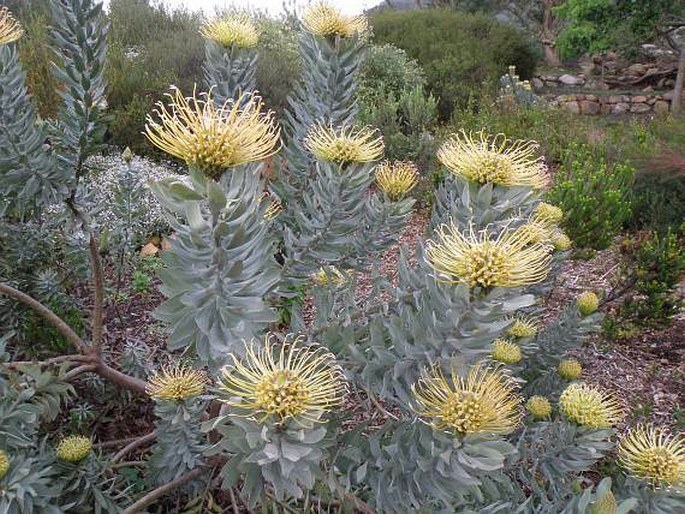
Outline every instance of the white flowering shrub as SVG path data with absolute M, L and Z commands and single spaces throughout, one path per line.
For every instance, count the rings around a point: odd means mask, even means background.
M 249 20 L 237 16 L 211 22 L 202 32 L 208 40 L 206 92 L 175 92 L 149 116 L 145 135 L 160 149 L 188 163 L 189 182 L 168 176 L 151 186 L 175 233 L 159 274 L 164 302 L 154 314 L 168 328 L 169 363 L 139 379 L 151 367 L 144 354 L 130 351 L 117 363 L 106 343 L 105 288 L 100 246 L 104 225 L 80 183 L 87 180 L 85 162 L 98 150 L 103 124 L 101 105 L 106 32 L 99 5 L 90 0 L 59 0 L 54 3 L 55 43 L 63 59 L 55 74 L 64 84 L 61 120 L 46 128 L 38 127 L 15 47 L 22 30 L 6 10 L 0 17 L 0 159 L 4 225 L 41 213 L 45 207 L 61 200 L 69 229 L 82 235 L 92 295 L 87 327 L 77 331 L 47 306 L 19 288 L 10 267 L 0 267 L 0 294 L 6 302 L 23 305 L 53 325 L 70 347 L 59 355 L 24 356 L 12 330 L 0 338 L 0 504 L 1 512 L 141 512 L 211 504 L 220 496 L 233 508 L 363 512 L 678 513 L 685 509 L 685 440 L 656 426 L 633 427 L 617 442 L 616 428 L 627 412 L 612 395 L 583 381 L 583 367 L 564 355 L 600 326 L 599 297 L 587 291 L 543 328 L 534 320 L 539 298 L 571 243 L 558 227 L 563 211 L 540 201 L 546 170 L 535 143 L 486 134 L 455 134 L 443 143 L 437 157 L 448 174 L 437 191 L 427 239 L 401 252 L 396 281 L 371 271 L 371 294 L 361 300 L 355 293 L 355 276 L 371 267 L 400 233 L 413 205 L 405 196 L 416 178 L 407 163 L 382 163 L 383 140 L 373 128 L 355 125 L 357 73 L 365 51 L 366 21 L 319 2 L 304 12 L 301 39 L 304 76 L 292 95 L 283 132 L 253 89 L 255 31 Z M 67 399 L 74 402 L 102 380 L 150 405 L 155 429 L 123 442 L 98 441 L 59 422 Z M 275 325 L 277 307 L 296 288 L 309 287 L 316 313 L 309 320 L 296 308 L 287 327 Z M 602 460 L 616 458 L 619 466 L 596 485 L 581 478 Z M 267 183 L 262 171 L 270 158 L 276 175 Z M 138 480 L 131 484 L 126 467 L 136 467 Z M 149 445 L 138 460 L 125 460 Z

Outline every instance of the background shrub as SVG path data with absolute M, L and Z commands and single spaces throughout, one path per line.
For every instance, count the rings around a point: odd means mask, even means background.
M 502 24 L 484 14 L 470 14 L 443 9 L 431 9 L 415 11 L 393 11 L 385 10 L 373 15 L 371 19 L 376 43 L 391 43 L 405 50 L 410 58 L 415 59 L 425 72 L 428 89 L 439 101 L 439 113 L 442 120 L 449 120 L 455 105 L 464 106 L 472 96 L 479 96 L 488 91 L 494 93 L 498 79 L 507 69 L 508 65 L 515 65 L 522 78 L 529 78 L 534 71 L 536 56 L 526 37 L 514 28 Z
M 631 189 L 634 177 L 634 169 L 627 163 L 608 163 L 603 148 L 595 148 L 582 144 L 571 144 L 561 166 L 554 176 L 554 184 L 547 196 L 550 202 L 562 208 L 564 212 L 563 226 L 577 247 L 599 250 L 608 247 L 631 214 Z
M 409 59 L 403 50 L 388 44 L 380 46 L 371 46 L 361 72 L 359 92 L 360 122 L 379 128 L 384 137 L 386 147 L 385 158 L 398 160 L 409 159 L 418 164 L 421 170 L 426 171 L 431 167 L 435 150 L 434 138 L 430 134 L 437 120 L 437 101 L 424 91 L 425 80 L 423 72 L 414 59 Z

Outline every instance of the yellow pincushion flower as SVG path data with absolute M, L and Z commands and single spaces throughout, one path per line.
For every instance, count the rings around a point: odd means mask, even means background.
M 520 362 L 522 358 L 522 351 L 520 346 L 506 339 L 497 339 L 492 343 L 491 355 L 492 359 L 506 364 L 514 364 Z
M 259 36 L 259 32 L 252 20 L 247 14 L 234 13 L 226 17 L 214 20 L 203 25 L 199 33 L 204 37 L 215 41 L 224 47 L 229 48 L 233 46 L 240 48 L 250 48 L 254 47 L 258 44 Z
M 150 142 L 165 152 L 184 161 L 189 165 L 195 166 L 210 177 L 216 179 L 228 168 L 251 162 L 263 160 L 277 152 L 280 132 L 274 121 L 272 112 L 262 113 L 262 99 L 252 94 L 244 94 L 237 101 L 229 100 L 217 107 L 211 96 L 211 92 L 198 95 L 194 92 L 192 97 L 185 98 L 178 88 L 173 88 L 175 93 L 168 95 L 171 100 L 168 107 L 159 102 L 155 111 L 160 122 L 155 121 L 152 116 L 148 115 L 144 134 Z
M 579 383 L 572 383 L 562 393 L 559 400 L 560 411 L 571 421 L 583 426 L 595 429 L 604 429 L 613 427 L 623 416 L 623 411 L 614 396 L 590 385 Z
M 383 154 L 384 146 L 382 137 L 378 131 L 369 127 L 363 127 L 358 129 L 343 127 L 336 129 L 329 125 L 319 124 L 310 130 L 304 141 L 305 147 L 319 159 L 343 164 L 354 162 L 359 163 L 377 161 Z
M 533 220 L 548 225 L 557 225 L 563 218 L 563 209 L 548 203 L 540 202 L 536 207 L 533 214 Z
M 70 436 L 63 439 L 59 444 L 56 450 L 56 455 L 58 459 L 66 462 L 75 463 L 82 461 L 89 455 L 92 449 L 92 443 L 89 438 L 82 436 Z
M 9 458 L 6 452 L 0 449 L 0 480 L 4 478 L 8 472 L 10 467 L 10 463 Z
M 516 338 L 528 338 L 533 337 L 537 334 L 538 328 L 537 323 L 531 318 L 521 316 L 514 318 L 514 323 L 508 328 L 507 333 L 510 336 Z
M 366 17 L 362 16 L 351 16 L 345 15 L 337 8 L 325 2 L 320 2 L 307 8 L 303 15 L 302 23 L 305 29 L 312 34 L 325 37 L 351 37 L 362 33 L 367 30 L 368 24 Z
M 536 395 L 531 397 L 530 397 L 526 403 L 526 408 L 535 419 L 539 420 L 543 419 L 547 419 L 551 415 L 552 409 L 551 404 L 548 399 L 542 396 Z
M 576 380 L 581 377 L 582 371 L 582 365 L 578 360 L 574 359 L 565 359 L 560 362 L 557 369 L 559 374 L 563 379 L 569 381 Z
M 464 378 L 453 369 L 449 380 L 443 373 L 439 366 L 435 366 L 411 387 L 416 403 L 415 409 L 418 415 L 438 430 L 449 431 L 460 436 L 479 433 L 504 434 L 511 432 L 519 425 L 521 419 L 520 398 L 516 392 L 516 387 L 511 378 L 498 368 L 489 368 L 479 364 L 472 367 Z
M 576 301 L 576 304 L 582 316 L 587 316 L 595 312 L 599 305 L 599 299 L 595 293 L 590 291 L 587 291 L 580 294 Z
M 600 498 L 596 500 L 592 506 L 590 513 L 593 514 L 618 514 L 618 504 L 613 493 L 609 490 Z
M 509 187 L 520 186 L 528 186 L 538 189 L 544 187 L 546 167 L 541 156 L 536 156 L 538 146 L 536 142 L 523 140 L 510 141 L 502 133 L 491 137 L 484 130 L 472 135 L 462 130 L 445 142 L 439 150 L 437 156 L 441 163 L 446 166 L 451 173 L 481 184 L 490 183 Z
M 429 263 L 436 272 L 451 282 L 465 283 L 470 287 L 481 287 L 485 288 L 493 286 L 511 287 L 535 284 L 544 280 L 548 273 L 551 258 L 549 248 L 538 244 L 530 244 L 529 240 L 515 230 L 504 229 L 494 240 L 485 230 L 475 235 L 472 226 L 469 234 L 463 234 L 453 225 L 444 225 L 438 229 L 438 241 L 428 240 L 426 254 Z
M 157 400 L 176 401 L 178 402 L 198 396 L 204 392 L 208 379 L 205 373 L 199 370 L 195 370 L 188 366 L 182 365 L 178 365 L 165 368 L 153 375 L 148 382 L 146 389 L 147 394 Z
M 347 388 L 342 369 L 336 364 L 334 355 L 319 346 L 303 346 L 300 338 L 288 344 L 278 346 L 268 340 L 259 348 L 253 343 L 248 346 L 243 361 L 232 355 L 233 364 L 222 371 L 221 388 L 226 396 L 225 402 L 234 408 L 236 413 L 263 423 L 268 420 L 281 424 L 291 420 L 301 426 L 307 427 L 322 420 L 323 415 L 341 404 Z
M 0 10 L 0 45 L 1 45 L 13 42 L 19 39 L 23 34 L 23 30 L 20 24 L 13 16 L 10 12 L 7 7 L 2 7 Z
M 333 285 L 335 286 L 344 284 L 347 280 L 345 276 L 341 273 L 339 269 L 334 266 L 322 267 L 311 276 L 312 280 L 319 286 Z
M 639 479 L 650 481 L 654 486 L 685 486 L 685 437 L 682 433 L 675 435 L 669 434 L 662 429 L 651 425 L 640 425 L 630 431 L 620 442 L 618 449 L 618 459 L 621 466 L 630 474 Z
M 522 238 L 526 238 L 530 243 L 547 245 L 550 242 L 553 235 L 553 230 L 548 225 L 535 221 L 529 221 L 516 229 Z
M 268 200 L 269 204 L 264 214 L 264 218 L 267 220 L 272 220 L 276 218 L 280 213 L 283 209 L 281 202 L 271 197 L 270 192 L 265 192 L 260 196 L 259 200 L 260 204 L 263 201 Z
M 554 248 L 559 251 L 566 251 L 570 249 L 572 245 L 572 241 L 564 232 L 560 230 L 555 230 L 552 236 L 551 241 Z
M 418 171 L 416 165 L 407 161 L 395 161 L 391 162 L 385 161 L 376 167 L 375 174 L 375 179 L 378 186 L 391 200 L 396 200 L 400 199 L 416 186 L 418 179 Z

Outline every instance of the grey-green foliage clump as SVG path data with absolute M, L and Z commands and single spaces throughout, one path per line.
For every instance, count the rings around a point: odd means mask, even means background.
M 156 145 L 189 163 L 190 183 L 168 178 L 152 187 L 175 231 L 160 276 L 166 301 L 155 313 L 167 328 L 172 360 L 182 351 L 185 365 L 160 370 L 144 382 L 138 378 L 151 369 L 143 348 L 125 349 L 122 367 L 129 375 L 108 366 L 98 353 L 103 341 L 96 314 L 88 333 L 92 347 L 41 311 L 66 334 L 75 354 L 37 363 L 11 363 L 5 348 L 13 333 L 0 339 L 0 506 L 9 513 L 168 510 L 186 495 L 208 497 L 207 489 L 224 488 L 235 509 L 240 501 L 252 508 L 285 505 L 292 511 L 344 508 L 383 513 L 517 513 L 682 512 L 681 478 L 664 467 L 654 477 L 630 464 L 626 451 L 648 460 L 649 451 L 620 447 L 621 469 L 611 473 L 613 479 L 582 490 L 578 482 L 616 449 L 616 428 L 624 413 L 608 392 L 580 382 L 582 372 L 558 362 L 600 324 L 599 297 L 588 291 L 547 326 L 514 327 L 535 309 L 565 248 L 554 248 L 563 212 L 540 201 L 544 168 L 530 143 L 454 136 L 438 153 L 448 176 L 437 191 L 426 240 L 400 252 L 397 276 L 382 275 L 378 256 L 396 240 L 412 208 L 411 200 L 389 194 L 374 178 L 383 142 L 372 129 L 355 129 L 357 76 L 366 45 L 363 18 L 345 16 L 330 6 L 318 4 L 304 12 L 302 47 L 303 80 L 291 97 L 282 156 L 272 157 L 276 175 L 266 181 L 263 162 L 278 152 L 280 135 L 273 119 L 252 95 L 224 107 L 195 93 L 190 100 L 176 94 L 172 108 L 184 116 L 150 117 L 146 134 Z M 82 183 L 88 178 L 84 160 L 98 148 L 104 28 L 98 7 L 87 0 L 58 1 L 58 40 L 65 43 L 65 97 L 63 133 L 53 144 L 55 167 L 66 175 L 26 199 L 11 185 L 2 195 L 38 207 L 57 192 L 65 197 L 69 218 L 91 249 L 91 260 L 97 264 L 97 224 Z M 88 373 L 136 392 L 154 404 L 155 430 L 110 457 L 108 447 L 94 448 L 90 435 L 68 434 L 56 421 L 75 377 Z M 289 324 L 275 325 L 277 307 L 291 296 L 293 287 L 311 291 L 313 314 L 296 305 Z M 234 94 L 249 87 L 249 74 L 236 69 L 236 84 L 229 85 Z M 358 295 L 359 274 L 371 266 L 369 295 Z M 21 84 L 21 70 L 4 51 L 2 64 Z M 134 490 L 121 469 L 130 465 L 139 470 Z M 682 441 L 674 439 L 670 457 L 681 466 Z M 11 298 L 27 301 L 4 281 L 0 290 Z M 22 104 L 4 91 L 1 106 Z M 137 449 L 139 461 L 120 461 Z M 24 88 L 13 89 L 26 101 Z M 82 47 L 84 57 L 70 59 Z

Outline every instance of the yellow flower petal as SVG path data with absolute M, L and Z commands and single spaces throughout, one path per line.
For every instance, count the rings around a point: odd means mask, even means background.
M 281 424 L 291 420 L 301 426 L 309 426 L 322 420 L 322 416 L 341 404 L 347 388 L 342 369 L 336 364 L 334 355 L 319 346 L 303 346 L 300 339 L 278 346 L 267 339 L 263 346 L 256 347 L 254 342 L 248 346 L 244 360 L 231 355 L 233 364 L 225 369 L 220 380 L 226 403 L 235 409 L 236 413 L 263 423 L 268 420 Z
M 305 29 L 309 32 L 316 35 L 326 37 L 332 37 L 336 36 L 345 37 L 351 37 L 362 33 L 368 29 L 368 23 L 366 17 L 362 16 L 349 16 L 345 15 L 337 8 L 325 2 L 320 2 L 307 8 L 303 15 L 302 23 Z
M 449 431 L 459 436 L 482 433 L 497 434 L 505 434 L 514 430 L 520 423 L 522 413 L 520 407 L 521 399 L 516 392 L 515 382 L 498 368 L 488 368 L 479 364 L 471 367 L 466 377 L 462 377 L 454 369 L 448 379 L 436 365 L 411 387 L 417 405 L 415 409 L 418 415 L 438 430 Z
M 376 161 L 383 155 L 384 147 L 382 137 L 378 131 L 369 127 L 365 127 L 357 129 L 344 127 L 337 129 L 323 124 L 319 124 L 310 130 L 304 141 L 305 147 L 319 159 L 343 164 L 354 162 L 359 163 Z
M 184 365 L 178 365 L 165 368 L 153 375 L 147 384 L 146 391 L 151 397 L 158 400 L 177 401 L 185 400 L 202 394 L 208 381 L 206 374 L 202 371 L 196 370 Z
M 544 187 L 546 167 L 541 156 L 536 157 L 538 146 L 536 142 L 523 140 L 511 141 L 502 134 L 491 136 L 482 130 L 474 135 L 462 130 L 446 141 L 439 150 L 437 155 L 439 160 L 452 173 L 481 184 L 491 183 L 509 187 L 518 186 L 528 186 L 538 189 Z
M 391 200 L 398 200 L 405 196 L 409 191 L 415 187 L 418 181 L 418 171 L 416 165 L 411 162 L 405 161 L 384 161 L 377 166 L 375 172 L 375 179 L 378 186 Z
M 203 25 L 199 33 L 204 37 L 215 41 L 226 48 L 233 46 L 240 48 L 250 48 L 254 47 L 258 44 L 259 36 L 259 32 L 251 18 L 246 14 L 234 13 L 228 16 L 214 20 Z
M 641 425 L 629 431 L 620 442 L 618 449 L 618 459 L 621 466 L 630 474 L 639 479 L 650 481 L 654 486 L 666 485 L 673 486 L 685 485 L 685 437 L 682 433 L 675 435 L 669 434 L 660 428 L 649 425 Z
M 245 94 L 235 101 L 229 100 L 217 108 L 209 93 L 194 94 L 190 97 L 185 98 L 177 88 L 173 88 L 175 92 L 169 96 L 171 100 L 168 107 L 159 101 L 156 111 L 159 122 L 148 114 L 145 135 L 150 142 L 167 153 L 184 161 L 189 165 L 195 166 L 212 178 L 216 179 L 228 168 L 251 162 L 263 160 L 277 152 L 280 132 L 274 121 L 272 112 L 263 113 L 261 98 L 252 94 Z
M 463 234 L 453 225 L 444 225 L 439 228 L 437 241 L 428 240 L 426 253 L 428 261 L 434 270 L 449 281 L 463 283 L 471 287 L 489 287 L 493 286 L 510 287 L 535 284 L 544 280 L 548 273 L 551 260 L 549 247 L 537 244 L 531 244 L 528 238 L 515 230 L 504 229 L 495 240 L 485 231 L 475 234 L 472 227 L 469 234 Z

